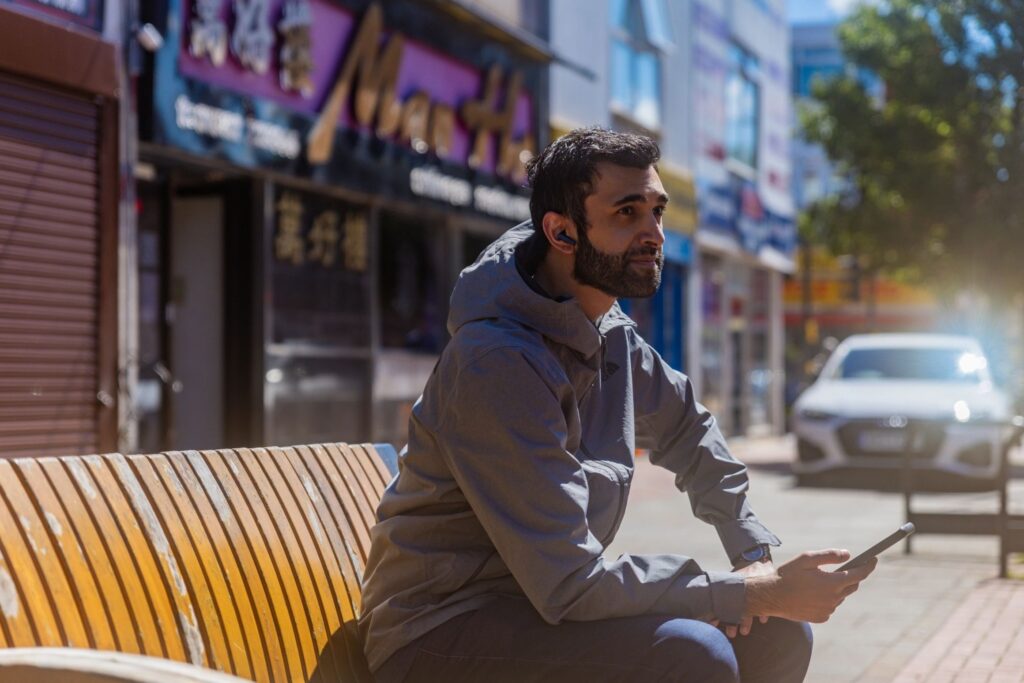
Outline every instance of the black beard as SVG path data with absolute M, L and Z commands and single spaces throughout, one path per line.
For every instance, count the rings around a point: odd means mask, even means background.
M 627 251 L 621 255 L 605 254 L 594 247 L 590 242 L 584 230 L 578 230 L 578 240 L 573 271 L 573 278 L 581 284 L 595 288 L 611 296 L 618 298 L 638 298 L 654 296 L 660 284 L 663 262 L 663 252 L 655 247 L 642 247 Z M 630 270 L 630 260 L 643 256 L 655 256 L 655 268 L 648 272 L 635 273 Z

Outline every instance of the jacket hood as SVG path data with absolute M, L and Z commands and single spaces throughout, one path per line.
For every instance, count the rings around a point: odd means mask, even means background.
M 588 319 L 575 298 L 560 302 L 536 292 L 525 282 L 516 265 L 515 249 L 535 232 L 531 221 L 527 221 L 509 230 L 483 251 L 474 263 L 461 272 L 451 296 L 448 330 L 453 337 L 462 326 L 474 321 L 489 319 L 508 319 L 533 329 L 555 342 L 567 346 L 589 358 L 601 347 L 602 336 L 615 327 L 634 324 L 622 311 L 617 301 L 596 325 Z

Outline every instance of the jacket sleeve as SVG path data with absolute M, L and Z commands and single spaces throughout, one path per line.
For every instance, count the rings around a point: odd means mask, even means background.
M 575 397 L 569 386 L 550 379 L 551 374 L 540 370 L 519 349 L 501 348 L 489 351 L 459 370 L 458 379 L 440 423 L 440 440 L 450 471 L 507 567 L 542 618 L 553 625 L 564 620 L 586 621 L 648 613 L 662 613 L 701 619 L 716 617 L 727 623 L 739 622 L 744 608 L 744 584 L 737 574 L 704 572 L 692 559 L 675 555 L 621 556 L 613 561 L 604 559 L 602 545 L 589 528 L 586 513 L 589 498 L 587 480 L 578 460 L 567 450 L 568 416 L 575 412 Z
M 686 376 L 671 367 L 637 334 L 631 339 L 637 446 L 651 450 L 650 461 L 674 473 L 677 489 L 688 493 L 694 515 L 715 527 L 728 557 L 735 558 L 742 552 L 758 544 L 779 545 L 780 540 L 758 520 L 745 496 L 749 485 L 746 467 L 731 454 L 712 414 L 695 399 L 692 384 Z

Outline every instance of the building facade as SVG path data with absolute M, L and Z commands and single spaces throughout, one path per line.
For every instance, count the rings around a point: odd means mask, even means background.
M 694 148 L 699 214 L 697 239 L 700 253 L 702 322 L 699 369 L 701 397 L 720 417 L 726 431 L 735 434 L 777 433 L 783 431 L 784 343 L 781 300 L 783 274 L 793 269 L 792 254 L 795 244 L 795 226 L 791 187 L 790 137 L 789 36 L 784 3 L 778 0 L 694 0 L 691 5 L 693 75 Z
M 559 60 L 551 69 L 551 125 L 553 138 L 577 127 L 594 125 L 646 134 L 657 140 L 662 148 L 661 178 L 671 198 L 664 219 L 666 238 L 662 286 L 652 299 L 623 300 L 622 304 L 646 338 L 674 368 L 689 368 L 693 341 L 688 335 L 693 317 L 695 202 L 686 99 L 688 60 L 685 50 L 686 31 L 680 15 L 682 3 L 572 0 L 556 0 L 551 3 L 550 40 Z
M 552 2 L 551 46 L 561 60 L 551 68 L 551 108 L 553 135 L 579 125 L 597 125 L 649 134 L 660 142 L 664 157 L 659 169 L 671 199 L 666 221 L 666 269 L 661 290 L 652 300 L 624 302 L 643 334 L 671 364 L 690 375 L 701 399 L 718 417 L 724 430 L 734 435 L 782 431 L 783 380 L 782 274 L 791 270 L 795 233 L 790 182 L 789 132 L 790 116 L 788 32 L 782 2 L 774 0 L 605 1 L 559 0 Z
M 93 452 L 116 449 L 118 424 L 117 327 L 118 247 L 120 59 L 118 6 L 108 7 L 100 0 L 60 3 L 26 0 L 0 1 L 0 457 Z
M 408 415 L 445 343 L 448 296 L 459 271 L 507 227 L 528 217 L 528 195 L 522 187 L 525 161 L 547 138 L 548 52 L 542 39 L 543 19 L 532 3 L 367 2 L 358 0 L 170 0 L 144 4 L 142 20 L 153 23 L 164 43 L 145 63 L 138 96 L 139 152 L 134 178 L 137 195 L 138 378 L 133 394 L 138 448 L 143 450 L 346 440 L 405 442 Z

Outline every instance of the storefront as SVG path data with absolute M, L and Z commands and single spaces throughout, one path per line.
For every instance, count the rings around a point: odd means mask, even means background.
M 501 232 L 529 215 L 523 165 L 542 140 L 538 123 L 545 118 L 547 52 L 478 16 L 440 3 L 283 0 L 244 3 L 212 0 L 169 0 L 149 18 L 165 35 L 165 44 L 154 57 L 140 105 L 139 239 L 140 329 L 139 433 L 142 450 L 263 443 L 276 444 L 338 440 L 404 442 L 407 417 L 446 341 L 447 299 L 459 271 Z
M 0 457 L 98 452 L 117 448 L 117 316 L 118 98 L 117 47 L 102 38 L 104 7 L 100 0 L 64 3 L 0 0 L 0 328 Z
M 784 340 L 782 297 L 783 275 L 791 266 L 785 254 L 791 251 L 792 222 L 774 217 L 759 204 L 749 199 L 745 202 L 704 202 L 700 213 L 702 229 L 696 237 L 700 252 L 700 304 L 702 312 L 699 358 L 699 398 L 717 417 L 728 434 L 763 434 L 780 432 L 783 428 Z M 756 238 L 749 233 L 755 223 L 764 240 L 753 250 L 744 249 L 741 244 L 751 245 Z M 733 207 L 728 219 L 710 212 L 716 206 L 722 208 Z M 705 189 L 707 196 L 721 195 Z
M 716 414 L 725 433 L 739 436 L 783 431 L 784 337 L 782 302 L 782 276 L 793 269 L 792 254 L 796 237 L 795 214 L 790 188 L 791 162 L 789 151 L 791 98 L 789 86 L 789 39 L 782 0 L 768 0 L 736 7 L 722 0 L 694 0 L 692 6 L 696 174 L 699 227 L 696 238 L 701 314 L 697 380 L 698 398 Z

